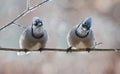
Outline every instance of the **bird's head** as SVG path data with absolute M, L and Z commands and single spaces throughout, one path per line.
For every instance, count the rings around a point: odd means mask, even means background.
M 44 26 L 43 25 L 42 20 L 38 17 L 34 17 L 33 20 L 32 25 L 33 23 L 33 26 L 37 28 L 38 27 Z
M 88 30 L 90 30 L 92 23 L 92 18 L 90 17 L 86 19 L 85 19 L 82 24 L 83 25 L 81 25 L 83 29 Z
M 84 21 L 78 25 L 76 31 L 77 29 L 77 31 L 81 36 L 85 36 L 89 33 L 92 23 L 92 18 L 90 17 L 86 19 Z

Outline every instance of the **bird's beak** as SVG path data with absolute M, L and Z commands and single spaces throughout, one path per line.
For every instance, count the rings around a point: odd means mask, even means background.
M 83 27 L 83 31 L 86 31 L 88 29 L 84 28 Z
M 38 27 L 40 27 L 44 25 L 42 23 L 38 23 Z

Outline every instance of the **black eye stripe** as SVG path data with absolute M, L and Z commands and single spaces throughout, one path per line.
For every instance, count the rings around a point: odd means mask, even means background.
M 42 22 L 40 25 L 37 23 L 32 25 L 36 26 L 40 26 L 38 27 L 43 26 Z
M 40 24 L 40 25 L 44 25 L 43 24 L 42 22 L 35 22 L 34 25 L 36 26 Z
M 82 27 L 89 27 L 87 25 L 83 24 Z
M 39 24 L 36 23 L 33 25 L 37 26 Z
M 87 30 L 90 29 L 90 26 L 84 24 L 81 26 L 87 29 Z

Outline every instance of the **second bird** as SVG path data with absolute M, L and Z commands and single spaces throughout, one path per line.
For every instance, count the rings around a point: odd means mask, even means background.
M 73 27 L 72 30 L 71 29 L 69 33 L 68 34 L 68 38 L 67 36 L 69 47 L 67 51 L 70 51 L 72 47 L 79 48 L 77 49 L 81 48 L 94 48 L 95 47 L 95 43 L 94 40 L 95 42 L 93 32 L 91 28 L 92 24 L 92 18 L 90 17 L 86 19 L 81 23 L 80 24 Z M 87 49 L 87 51 L 91 51 L 88 49 Z

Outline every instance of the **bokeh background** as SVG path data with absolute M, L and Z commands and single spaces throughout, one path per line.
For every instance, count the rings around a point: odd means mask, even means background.
M 96 47 L 99 48 L 120 48 L 120 38 L 119 40 L 120 34 L 120 0 L 53 0 L 51 1 L 46 3 L 35 10 L 24 16 L 15 22 L 18 24 L 24 27 L 28 27 L 32 23 L 32 19 L 35 15 L 36 16 L 40 17 L 43 21 L 45 29 L 47 30 L 49 35 L 49 39 L 46 47 L 49 48 L 61 48 L 65 49 L 68 48 L 67 42 L 66 38 L 67 34 L 72 27 L 78 24 L 83 20 L 88 17 L 92 17 L 93 21 L 93 25 L 92 28 L 94 32 L 96 42 L 102 42 L 102 44 Z M 93 51 L 89 53 L 85 52 L 71 53 L 67 54 L 64 52 L 52 52 L 46 51 L 41 53 L 37 52 L 34 52 L 30 54 L 21 56 L 17 56 L 15 52 L 0 51 L 0 74 L 74 74 L 120 74 L 120 53 L 118 52 L 111 52 L 113 51 L 105 52 L 97 52 Z M 27 1 L 28 0 L 0 0 L 0 27 L 4 26 L 10 22 L 21 13 L 26 9 Z M 1 31 L 0 32 L 0 47 L 7 48 L 19 48 L 19 38 L 21 34 L 24 29 L 14 24 L 11 25 Z M 39 3 L 44 0 L 31 0 L 30 2 L 31 6 L 33 6 Z

